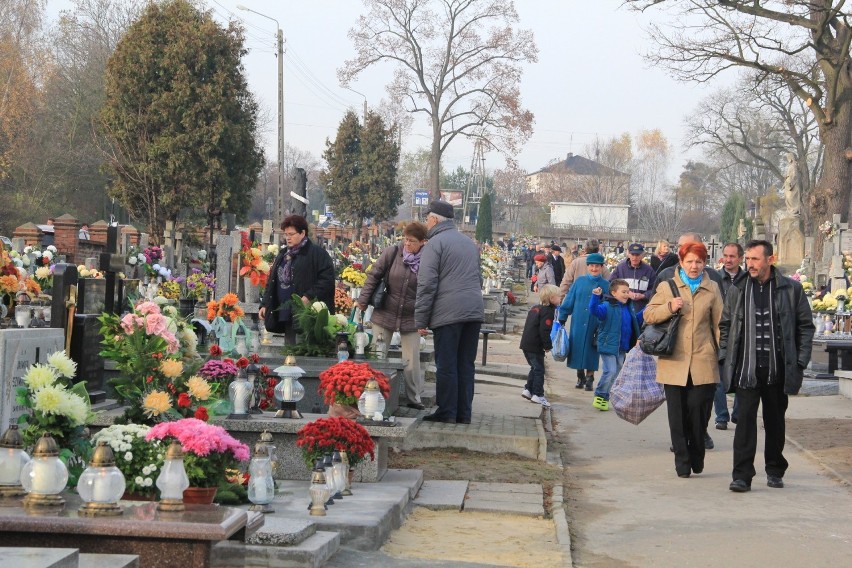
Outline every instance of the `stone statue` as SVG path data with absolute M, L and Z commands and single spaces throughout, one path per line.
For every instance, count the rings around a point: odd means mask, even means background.
M 788 164 L 785 173 L 785 178 L 783 187 L 786 209 L 786 216 L 791 217 L 799 217 L 801 210 L 801 191 L 799 173 L 796 160 L 793 153 L 787 153 L 787 160 Z

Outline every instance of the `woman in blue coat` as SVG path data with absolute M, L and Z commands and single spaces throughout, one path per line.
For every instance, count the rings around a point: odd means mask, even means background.
M 570 351 L 566 366 L 577 370 L 578 381 L 574 387 L 592 391 L 594 386 L 594 372 L 599 368 L 599 355 L 597 350 L 592 344 L 592 339 L 599 324 L 598 320 L 588 311 L 593 289 L 600 287 L 605 295 L 609 290 L 609 282 L 601 276 L 603 270 L 604 258 L 598 253 L 586 255 L 587 274 L 575 280 L 559 308 L 558 320 L 564 324 L 571 315 L 569 338 Z

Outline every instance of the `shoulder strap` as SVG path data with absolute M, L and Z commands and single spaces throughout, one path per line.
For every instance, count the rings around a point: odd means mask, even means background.
M 393 253 L 391 262 L 386 269 L 383 275 L 383 278 L 387 278 L 392 267 L 396 259 L 396 258 L 399 254 L 399 245 L 395 245 L 394 248 L 394 255 Z
M 667 280 L 668 283 L 672 291 L 673 297 L 679 297 L 679 293 L 675 284 L 672 277 L 672 279 Z

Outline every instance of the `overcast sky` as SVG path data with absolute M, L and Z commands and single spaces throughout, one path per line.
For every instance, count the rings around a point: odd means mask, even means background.
M 534 133 L 518 158 L 522 167 L 531 172 L 570 152 L 579 154 L 598 137 L 603 140 L 627 132 L 635 136 L 640 130 L 660 128 L 675 152 L 668 176 L 674 182 L 687 158 L 683 152 L 683 121 L 700 100 L 722 84 L 706 86 L 677 83 L 660 70 L 651 68 L 641 57 L 651 46 L 643 29 L 651 19 L 664 17 L 658 10 L 643 15 L 620 7 L 623 0 L 515 0 L 521 27 L 533 29 L 539 50 L 539 62 L 526 66 L 521 89 L 524 106 L 535 114 Z M 277 137 L 275 114 L 278 87 L 274 21 L 236 8 L 239 3 L 278 20 L 285 36 L 285 141 L 319 156 L 324 149 L 325 138 L 332 138 L 347 107 L 361 112 L 364 98 L 339 86 L 335 70 L 354 53 L 347 33 L 364 9 L 360 0 L 205 0 L 218 19 L 239 18 L 245 23 L 249 52 L 244 61 L 250 85 L 272 120 L 264 132 L 264 144 L 269 158 L 275 160 Z M 363 75 L 352 87 L 365 95 L 370 106 L 387 97 L 384 87 L 391 75 L 386 67 Z M 446 170 L 471 166 L 472 146 L 459 138 L 445 152 L 443 165 Z M 429 127 L 423 117 L 417 117 L 412 132 L 403 142 L 405 152 L 429 146 Z M 486 168 L 490 170 L 503 166 L 503 161 L 496 153 L 486 154 Z M 48 0 L 49 12 L 54 15 L 71 4 L 66 0 Z

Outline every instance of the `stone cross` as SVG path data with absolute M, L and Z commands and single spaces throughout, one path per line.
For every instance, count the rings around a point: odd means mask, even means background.
M 711 235 L 710 241 L 707 245 L 709 249 L 709 254 L 711 259 L 715 260 L 718 258 L 717 249 L 722 243 L 717 242 L 717 235 Z
M 118 250 L 118 241 L 119 229 L 117 223 L 112 222 L 108 227 L 107 232 L 107 240 L 105 252 L 101 253 L 100 258 L 100 270 L 104 273 L 106 282 L 104 310 L 108 313 L 116 313 L 120 312 L 123 299 L 119 299 L 118 305 L 116 305 L 116 288 L 117 274 L 124 269 L 125 257 Z
M 215 265 L 216 280 L 215 287 L 215 298 L 220 298 L 231 291 L 231 274 L 232 260 L 234 249 L 234 238 L 230 235 L 217 235 Z M 239 236 L 237 236 L 237 242 L 239 242 Z

